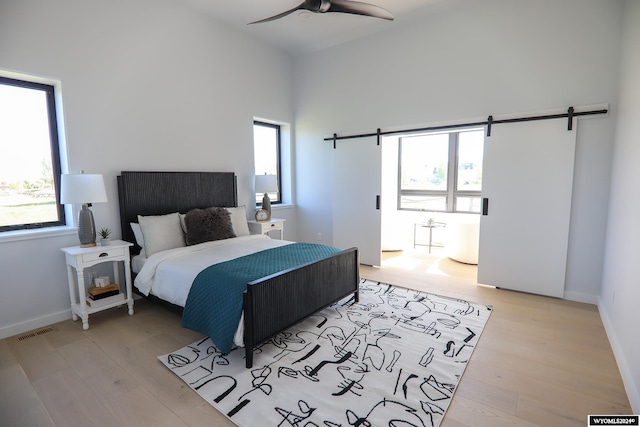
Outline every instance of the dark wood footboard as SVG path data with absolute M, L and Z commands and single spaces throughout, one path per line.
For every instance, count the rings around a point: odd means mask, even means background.
M 246 367 L 251 369 L 253 362 L 253 350 L 258 345 L 285 329 L 352 293 L 356 303 L 359 297 L 359 261 L 357 248 L 352 248 L 296 268 L 277 273 L 249 283 L 244 294 L 244 340 L 246 356 Z

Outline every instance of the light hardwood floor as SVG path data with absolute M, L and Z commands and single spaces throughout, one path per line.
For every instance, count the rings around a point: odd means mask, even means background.
M 586 426 L 587 414 L 631 414 L 631 409 L 596 306 L 475 285 L 475 268 L 435 255 L 428 257 L 416 250 L 405 253 L 385 253 L 383 268 L 361 266 L 361 277 L 493 305 L 494 309 L 441 426 Z M 70 320 L 53 325 L 54 330 L 22 341 L 12 337 L 0 341 L 0 426 L 233 426 L 226 418 L 216 411 L 159 362 L 156 357 L 196 341 L 201 335 L 182 328 L 177 315 L 147 301 L 138 300 L 135 316 L 128 316 L 125 309 L 113 309 L 90 316 L 90 330 L 83 331 L 81 323 Z

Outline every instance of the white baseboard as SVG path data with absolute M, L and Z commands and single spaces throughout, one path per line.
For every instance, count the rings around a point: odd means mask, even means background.
M 63 311 L 27 321 L 7 326 L 0 327 L 0 339 L 2 339 L 16 335 L 29 331 L 51 325 L 52 324 L 67 320 L 71 318 L 71 310 L 69 309 Z
M 640 392 L 638 389 L 639 385 L 635 384 L 633 377 L 630 370 L 628 361 L 625 356 L 608 314 L 603 304 L 599 303 L 598 307 L 603 324 L 617 363 L 623 382 L 629 400 L 634 414 L 640 414 Z
M 599 297 L 595 295 L 577 292 L 568 291 L 564 293 L 564 298 L 571 301 L 591 304 L 598 305 L 599 301 Z

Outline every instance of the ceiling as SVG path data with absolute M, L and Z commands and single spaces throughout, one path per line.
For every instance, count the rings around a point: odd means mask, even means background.
M 276 46 L 294 55 L 312 52 L 347 42 L 364 36 L 398 27 L 413 21 L 417 12 L 426 10 L 429 6 L 443 0 L 361 0 L 384 8 L 392 12 L 396 18 L 392 21 L 343 13 L 330 13 L 318 14 L 305 11 L 297 11 L 283 18 L 266 23 L 247 25 L 248 23 L 272 16 L 291 9 L 301 4 L 303 0 L 180 0 L 214 17 L 217 20 Z

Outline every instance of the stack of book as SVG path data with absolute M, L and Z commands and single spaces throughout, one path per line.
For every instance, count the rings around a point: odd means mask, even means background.
M 98 287 L 92 286 L 88 288 L 88 297 L 92 300 L 99 300 L 111 296 L 119 294 L 119 285 L 114 283 L 109 285 L 104 287 Z
M 94 308 L 102 307 L 117 302 L 124 301 L 126 295 L 120 293 L 119 284 L 110 284 L 109 286 L 103 287 L 97 287 L 93 286 L 89 287 L 86 302 L 87 306 Z

